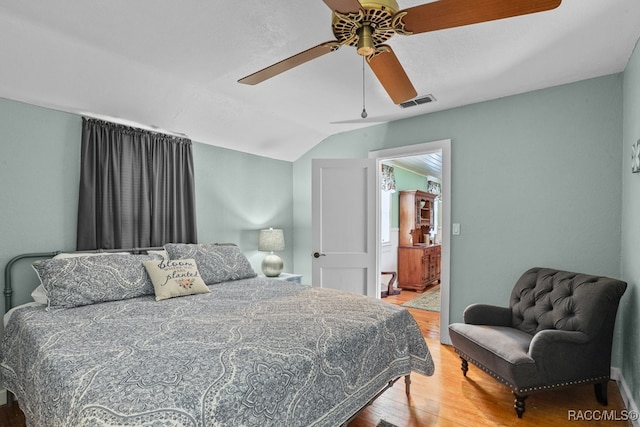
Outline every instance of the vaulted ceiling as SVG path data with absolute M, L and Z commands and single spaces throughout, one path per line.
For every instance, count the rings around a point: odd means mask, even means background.
M 349 45 L 253 86 L 236 83 L 238 79 L 306 49 L 335 38 L 331 31 L 331 11 L 322 0 L 291 1 L 247 0 L 232 2 L 193 0 L 116 0 L 102 1 L 70 0 L 0 0 L 0 96 L 56 109 L 158 128 L 166 131 L 184 134 L 196 141 L 278 159 L 293 161 L 330 135 L 381 122 L 390 121 L 622 71 L 640 35 L 640 0 L 563 0 L 558 9 L 502 20 L 408 36 L 397 35 L 388 41 L 420 96 L 432 93 L 436 101 L 403 110 L 393 103 L 368 67 L 363 71 L 363 61 Z M 425 0 L 397 0 L 401 9 L 429 2 Z M 363 87 L 368 118 L 362 120 Z

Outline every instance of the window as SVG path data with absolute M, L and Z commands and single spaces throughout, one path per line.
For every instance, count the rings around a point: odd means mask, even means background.
M 391 243 L 391 227 L 392 195 L 396 190 L 396 184 L 394 170 L 392 166 L 385 164 L 381 164 L 380 177 L 380 185 L 381 195 L 380 199 L 381 209 L 380 215 L 381 237 L 381 245 L 387 245 Z
M 391 218 L 392 208 L 391 210 L 392 202 L 392 192 L 390 191 L 381 190 L 381 195 L 380 200 L 381 208 L 380 223 L 381 229 L 380 233 L 382 245 L 387 245 L 391 243 Z
M 77 249 L 124 249 L 161 246 L 166 243 L 193 243 L 197 242 L 193 164 L 190 140 L 152 132 L 98 120 L 83 118 L 77 238 Z

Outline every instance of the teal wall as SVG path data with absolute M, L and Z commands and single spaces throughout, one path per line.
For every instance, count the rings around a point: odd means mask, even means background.
M 79 174 L 81 119 L 73 115 L 6 100 L 0 98 L 0 181 L 2 185 L 0 191 L 0 263 L 3 269 L 8 260 L 21 253 L 51 251 L 75 248 Z M 14 302 L 25 302 L 32 287 L 26 293 L 17 288 Z M 30 260 L 21 263 L 25 268 L 16 271 L 27 272 Z M 33 282 L 36 276 L 31 274 L 28 278 Z M 4 297 L 0 303 L 4 314 Z M 4 274 L 0 280 L 4 290 Z
M 451 237 L 450 322 L 461 321 L 463 309 L 470 303 L 477 302 L 505 305 L 515 281 L 527 269 L 535 265 L 620 277 L 622 192 L 620 182 L 622 170 L 622 74 L 616 74 L 375 126 L 330 137 L 295 162 L 293 169 L 294 187 L 295 271 L 311 277 L 311 158 L 366 158 L 369 151 L 451 138 L 451 222 L 461 224 L 461 235 Z M 618 351 L 615 361 L 617 367 L 622 357 Z
M 640 404 L 640 361 L 638 357 L 640 353 L 640 291 L 640 173 L 631 174 L 631 146 L 640 139 L 640 49 L 637 45 L 625 71 L 623 80 L 624 108 L 622 155 L 622 260 L 621 264 L 622 278 L 629 284 L 620 309 L 620 314 L 617 321 L 617 327 L 624 338 L 617 342 L 617 353 L 622 355 L 621 367 L 626 381 L 631 391 L 634 401 Z
M 196 175 L 196 198 L 198 229 L 198 238 L 200 242 L 230 242 L 238 244 L 249 259 L 257 273 L 260 273 L 260 264 L 266 253 L 257 252 L 259 229 L 271 227 L 283 229 L 285 240 L 285 251 L 277 253 L 283 259 L 285 271 L 293 271 L 293 236 L 292 163 L 243 153 L 237 151 L 196 143 L 194 147 L 194 167 Z
M 80 153 L 81 117 L 0 98 L 0 225 L 0 265 L 4 266 L 9 259 L 21 253 L 73 250 L 75 246 Z M 284 228 L 286 250 L 280 254 L 285 262 L 285 269 L 292 269 L 293 259 L 292 241 L 292 163 L 270 159 L 198 143 L 193 144 L 199 242 L 233 242 L 239 244 L 258 273 L 263 255 L 257 251 L 258 231 L 262 228 L 271 226 Z M 30 290 L 26 293 L 17 291 L 15 302 L 27 301 Z M 28 272 L 30 261 L 20 262 L 18 272 Z M 0 310 L 4 314 L 4 298 L 1 299 Z M 1 277 L 0 286 L 4 290 L 4 276 Z M 36 277 L 29 274 L 29 281 Z

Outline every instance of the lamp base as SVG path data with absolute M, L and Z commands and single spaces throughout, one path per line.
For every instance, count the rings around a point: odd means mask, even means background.
M 262 271 L 266 277 L 278 277 L 282 271 L 284 266 L 283 261 L 280 257 L 274 254 L 268 254 L 263 260 L 261 265 Z

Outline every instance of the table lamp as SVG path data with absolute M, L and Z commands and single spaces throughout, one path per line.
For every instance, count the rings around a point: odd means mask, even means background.
M 271 227 L 270 229 L 260 230 L 258 251 L 262 251 L 271 252 L 263 259 L 261 266 L 263 274 L 268 277 L 275 277 L 279 276 L 283 269 L 283 260 L 272 252 L 276 251 L 280 251 L 284 250 L 285 246 L 284 238 L 282 229 L 275 229 Z

